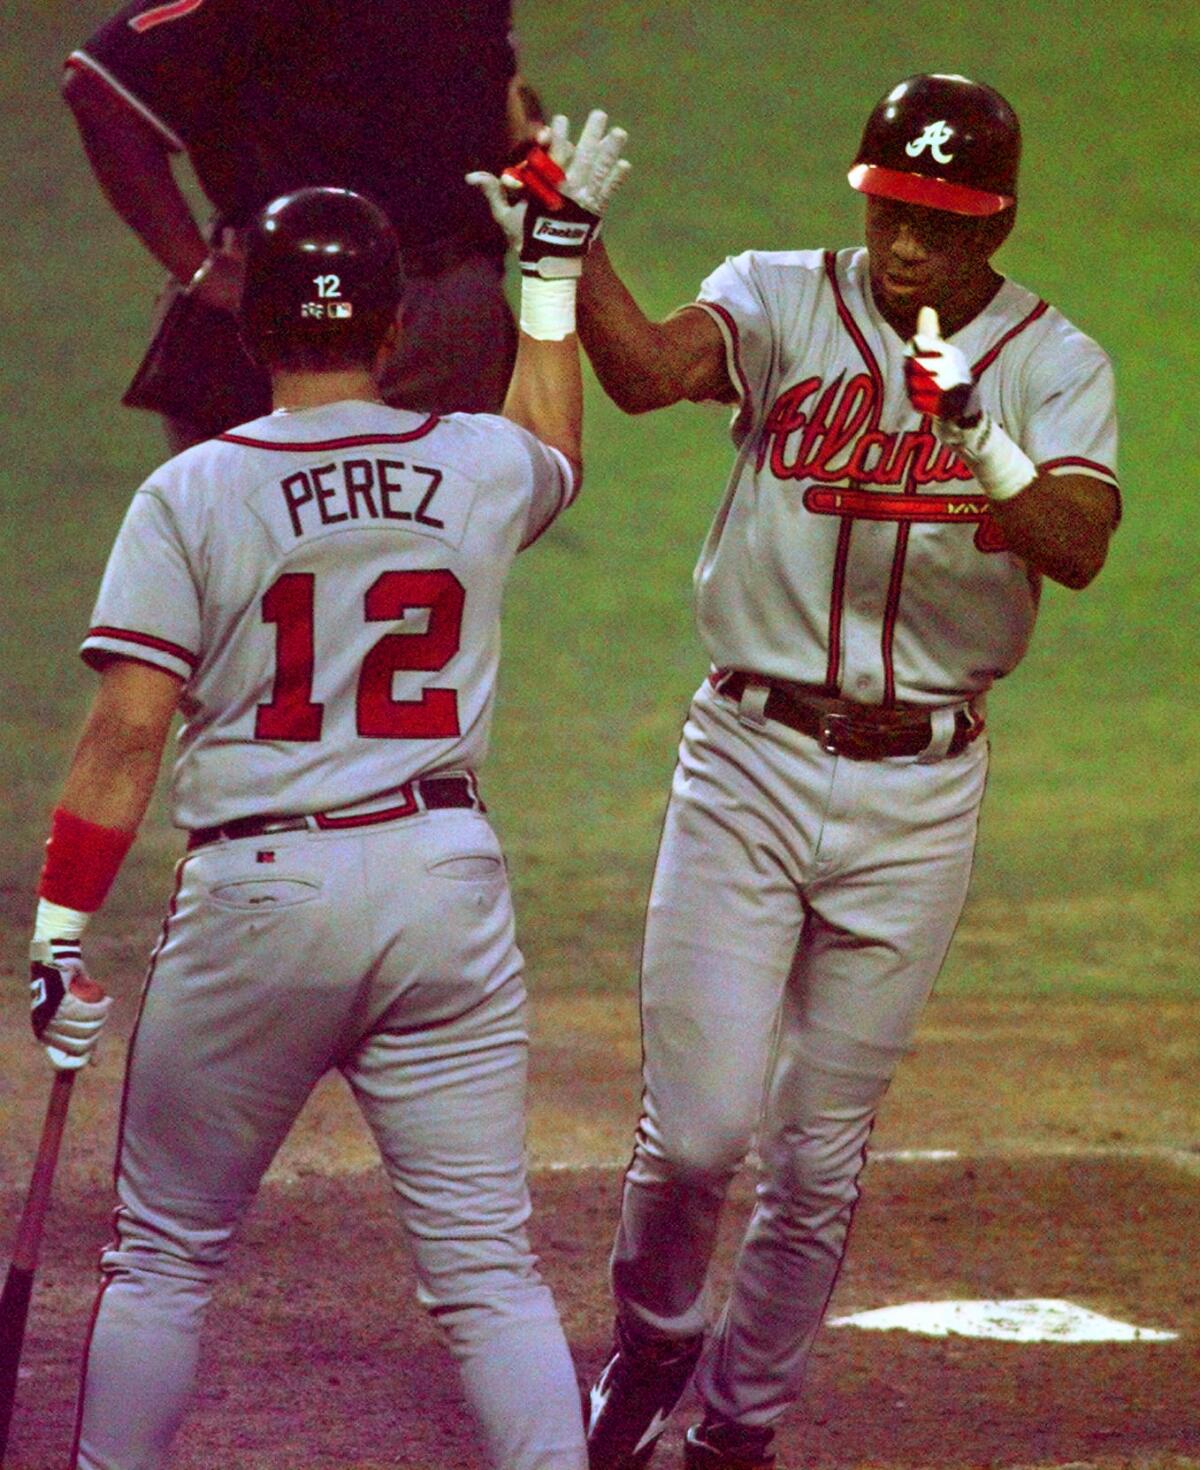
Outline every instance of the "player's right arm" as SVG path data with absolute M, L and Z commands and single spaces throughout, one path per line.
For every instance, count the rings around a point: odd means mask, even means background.
M 684 400 L 732 403 L 738 397 L 729 376 L 725 344 L 717 324 L 707 312 L 686 307 L 665 320 L 653 323 L 643 312 L 616 271 L 602 243 L 589 253 L 580 285 L 577 308 L 579 336 L 600 382 L 612 400 L 627 413 L 642 413 Z
M 51 821 L 30 949 L 31 1019 L 34 1032 L 57 1068 L 73 1069 L 85 1064 L 95 1049 L 112 1001 L 87 975 L 81 955 L 81 936 L 92 914 L 100 907 L 137 832 L 153 790 L 183 680 L 165 670 L 114 656 L 107 663 Z
M 63 96 L 72 111 L 93 173 L 112 208 L 175 279 L 186 285 L 209 254 L 205 241 L 172 172 L 169 147 L 161 135 L 123 100 L 94 72 L 82 66 L 67 66 L 62 81 Z

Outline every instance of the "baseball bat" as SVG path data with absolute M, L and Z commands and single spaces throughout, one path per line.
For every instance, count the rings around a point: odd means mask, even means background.
M 3 1465 L 14 1407 L 19 1368 L 36 1266 L 51 1190 L 75 1075 L 73 1070 L 58 1071 L 52 1086 L 25 1206 L 21 1218 L 11 1263 L 0 1300 L 0 1470 Z

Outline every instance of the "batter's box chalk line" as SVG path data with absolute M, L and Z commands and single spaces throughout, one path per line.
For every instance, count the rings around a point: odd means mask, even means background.
M 868 1330 L 902 1330 L 934 1337 L 955 1336 L 1013 1342 L 1095 1343 L 1100 1342 L 1159 1342 L 1177 1340 L 1178 1333 L 1137 1326 L 1116 1320 L 1061 1299 L 1031 1298 L 1003 1300 L 958 1300 L 908 1303 L 830 1319 L 829 1327 L 855 1327 Z
M 996 1159 L 1011 1160 L 1094 1159 L 1160 1161 L 1173 1166 L 1186 1173 L 1200 1175 L 1200 1151 L 1168 1145 L 1086 1145 L 1030 1144 L 989 1146 L 985 1145 L 968 1150 L 945 1148 L 924 1148 L 880 1149 L 869 1153 L 868 1163 L 933 1163 Z M 540 1161 L 531 1165 L 532 1173 L 583 1172 L 596 1169 L 625 1170 L 630 1156 L 626 1154 L 620 1158 L 607 1158 Z M 752 1166 L 758 1164 L 757 1155 L 752 1151 L 746 1162 Z

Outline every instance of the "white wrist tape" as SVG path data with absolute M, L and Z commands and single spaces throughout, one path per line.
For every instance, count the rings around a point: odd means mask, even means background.
M 573 278 L 552 280 L 530 275 L 522 275 L 520 310 L 520 328 L 529 336 L 538 340 L 562 340 L 576 331 L 576 318 L 575 311 L 577 280 Z
M 78 939 L 83 933 L 91 914 L 51 902 L 44 898 L 40 898 L 36 909 L 33 942 L 47 942 L 53 939 Z
M 975 479 L 991 500 L 1000 501 L 1009 499 L 1028 487 L 1037 476 L 1036 466 L 1022 450 L 986 412 L 977 424 L 965 429 L 938 421 L 939 437 L 955 446 L 974 471 Z

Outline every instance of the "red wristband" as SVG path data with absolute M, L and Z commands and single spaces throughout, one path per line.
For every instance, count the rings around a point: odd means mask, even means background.
M 134 834 L 92 823 L 58 807 L 52 814 L 50 835 L 47 841 L 47 855 L 37 894 L 51 902 L 86 913 L 93 913 L 101 906 L 134 839 Z

